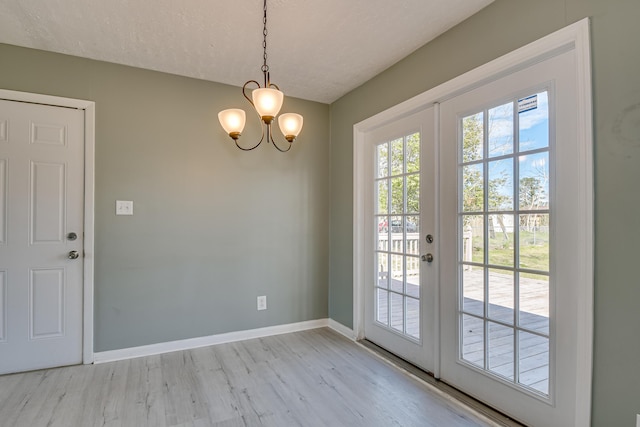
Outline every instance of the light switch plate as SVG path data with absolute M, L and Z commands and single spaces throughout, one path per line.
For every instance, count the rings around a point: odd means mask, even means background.
M 267 301 L 266 296 L 258 296 L 257 299 L 257 310 L 266 310 L 267 308 Z
M 133 215 L 133 201 L 126 201 L 116 200 L 116 215 Z

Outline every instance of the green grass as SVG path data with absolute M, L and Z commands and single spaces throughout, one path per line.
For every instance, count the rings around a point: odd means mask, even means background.
M 549 238 L 548 233 L 543 233 L 539 232 L 535 233 L 522 231 L 520 234 L 520 268 L 534 270 L 549 272 Z M 514 238 L 513 233 L 507 233 L 507 240 L 502 233 L 496 233 L 494 238 L 489 238 L 489 263 L 492 265 L 498 265 L 510 267 L 514 267 Z M 482 237 L 474 237 L 472 258 L 473 262 L 484 263 Z M 534 276 L 524 273 L 522 274 L 526 276 Z

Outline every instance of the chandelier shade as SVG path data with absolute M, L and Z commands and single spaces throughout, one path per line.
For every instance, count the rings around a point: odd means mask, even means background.
M 246 120 L 246 113 L 240 109 L 229 109 L 219 112 L 218 116 L 221 126 L 233 140 L 238 148 L 244 151 L 249 151 L 258 147 L 265 139 L 273 144 L 275 148 L 282 152 L 290 151 L 293 142 L 301 132 L 304 117 L 295 113 L 288 113 L 278 116 L 283 104 L 284 94 L 277 85 L 271 83 L 267 58 L 267 2 L 264 0 L 263 15 L 263 64 L 261 68 L 265 82 L 262 86 L 255 80 L 250 80 L 245 83 L 242 89 L 243 95 L 254 108 L 260 119 L 262 130 L 262 137 L 255 145 L 248 147 L 241 146 L 238 141 L 244 128 Z M 278 125 L 289 145 L 282 149 L 274 140 L 271 127 L 273 120 L 278 117 Z M 248 97 L 246 90 L 249 85 L 257 86 Z
M 218 113 L 218 117 L 221 124 L 223 128 L 233 139 L 237 139 L 241 134 L 244 128 L 246 121 L 246 114 L 244 110 L 240 109 L 228 109 L 222 111 Z
M 252 100 L 258 114 L 265 123 L 269 124 L 278 114 L 282 106 L 284 99 L 284 93 L 278 90 L 271 88 L 259 88 L 252 91 Z
M 303 124 L 303 118 L 300 114 L 292 113 L 287 113 L 279 116 L 278 119 L 279 126 L 281 131 L 285 137 L 289 142 L 293 142 L 300 132 L 302 128 Z

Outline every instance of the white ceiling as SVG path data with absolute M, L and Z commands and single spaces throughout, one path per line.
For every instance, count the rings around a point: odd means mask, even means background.
M 263 0 L 0 0 L 0 42 L 111 62 L 240 86 L 247 80 L 261 80 Z M 287 95 L 327 103 L 332 102 L 395 63 L 440 34 L 488 5 L 491 0 L 268 0 L 268 61 L 271 71 L 271 78 Z

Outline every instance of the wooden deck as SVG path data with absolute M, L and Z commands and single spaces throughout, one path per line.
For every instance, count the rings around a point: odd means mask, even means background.
M 464 311 L 470 315 L 464 314 L 462 322 L 463 340 L 462 358 L 470 363 L 487 370 L 508 380 L 517 382 L 541 393 L 549 394 L 549 286 L 547 281 L 521 277 L 519 289 L 519 312 L 514 311 L 515 302 L 513 276 L 493 271 L 489 272 L 489 286 L 487 312 L 488 322 L 474 315 L 482 316 L 484 304 L 483 270 L 477 269 L 464 272 Z M 518 328 L 514 327 L 517 316 Z
M 543 394 L 548 394 L 549 386 L 549 331 L 549 287 L 546 281 L 528 278 L 520 278 L 519 299 L 519 313 L 514 312 L 515 300 L 513 286 L 513 277 L 491 271 L 489 275 L 489 300 L 487 306 L 487 321 L 483 320 L 484 308 L 484 283 L 482 270 L 469 270 L 464 273 L 464 311 L 470 314 L 463 314 L 462 335 L 463 344 L 462 353 L 463 359 L 473 365 L 499 376 L 508 381 L 517 382 Z M 419 338 L 419 308 L 417 299 L 406 297 L 406 334 Z M 402 296 L 392 293 L 390 326 L 402 333 L 405 304 Z M 379 320 L 384 323 L 388 315 L 388 305 L 386 300 L 381 298 L 378 312 Z M 419 285 L 408 278 L 407 295 L 419 295 Z M 391 289 L 402 289 L 402 282 L 392 279 Z M 516 313 L 518 317 L 518 328 L 514 327 Z

